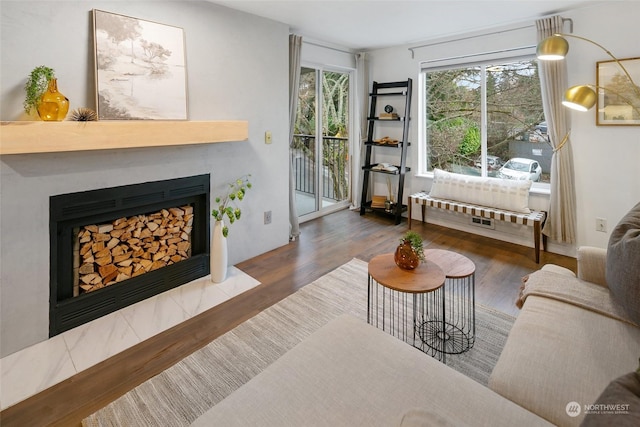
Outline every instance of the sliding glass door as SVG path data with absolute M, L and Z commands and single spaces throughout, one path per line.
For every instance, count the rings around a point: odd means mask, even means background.
M 350 148 L 349 130 L 351 73 L 310 67 L 301 67 L 298 107 L 293 141 L 290 152 L 294 173 L 296 191 L 295 196 L 297 212 L 301 220 L 311 219 L 347 206 L 350 200 Z

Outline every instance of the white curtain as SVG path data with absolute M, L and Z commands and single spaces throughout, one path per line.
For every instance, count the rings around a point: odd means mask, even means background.
M 565 60 L 559 61 L 539 61 L 539 71 L 541 83 L 542 99 L 545 117 L 548 125 L 548 134 L 554 151 L 551 164 L 551 189 L 549 213 L 543 230 L 544 234 L 553 240 L 566 243 L 574 243 L 576 238 L 576 199 L 574 179 L 574 167 L 571 141 L 569 136 L 571 127 L 570 113 L 562 104 L 563 95 L 568 85 L 567 69 Z M 538 42 L 554 34 L 563 32 L 563 19 L 559 16 L 536 20 Z
M 300 75 L 300 64 L 302 41 L 302 37 L 297 35 L 289 35 L 289 109 L 290 119 L 289 142 L 291 147 L 293 143 L 293 137 L 297 110 Z M 293 166 L 290 159 L 289 219 L 290 223 L 290 240 L 294 240 L 299 236 L 300 232 L 299 223 L 295 200 L 295 182 Z
M 355 130 L 356 134 L 354 139 L 355 145 L 353 149 L 351 166 L 352 174 L 352 209 L 359 209 L 360 205 L 362 192 L 361 183 L 362 174 L 361 163 L 364 147 L 364 142 L 367 138 L 368 124 L 367 117 L 368 113 L 369 85 L 369 75 L 367 54 L 363 52 L 356 54 L 356 86 L 355 95 L 356 97 L 354 117 L 357 121 L 358 125 Z

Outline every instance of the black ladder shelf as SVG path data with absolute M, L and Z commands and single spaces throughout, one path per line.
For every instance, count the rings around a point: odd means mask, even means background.
M 370 113 L 368 117 L 368 131 L 365 143 L 366 149 L 364 164 L 362 168 L 364 172 L 360 212 L 362 216 L 368 211 L 381 213 L 395 217 L 395 224 L 399 224 L 402 219 L 402 212 L 406 210 L 407 206 L 402 204 L 405 173 L 411 170 L 406 165 L 407 148 L 410 144 L 408 140 L 412 87 L 412 79 L 410 78 L 405 81 L 383 83 L 373 82 L 373 89 L 370 95 Z M 398 176 L 398 182 L 396 202 L 389 208 L 376 206 L 372 206 L 373 196 L 369 197 L 370 173 L 378 173 L 394 175 Z M 375 140 L 375 125 L 381 121 L 403 123 L 402 139 L 394 143 L 390 143 L 382 138 Z M 381 169 L 378 163 L 372 163 L 372 150 L 379 147 L 400 150 L 399 159 L 399 164 L 394 165 L 390 168 Z M 378 113 L 377 106 L 378 97 L 404 97 L 404 115 L 390 116 L 388 111 L 384 118 L 382 113 Z

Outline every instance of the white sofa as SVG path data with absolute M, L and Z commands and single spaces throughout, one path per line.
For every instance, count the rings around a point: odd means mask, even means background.
M 549 426 L 546 421 L 398 339 L 360 320 L 344 315 L 330 322 L 288 352 L 266 369 L 197 419 L 192 425 L 198 427 L 229 426 L 332 426 L 413 426 L 428 425 L 451 426 Z
M 640 332 L 638 312 L 640 296 L 640 202 L 612 233 L 609 249 L 581 248 L 578 254 L 578 274 L 554 265 L 548 265 L 526 277 L 521 298 L 523 305 L 489 381 L 489 388 L 485 387 L 388 334 L 354 318 L 341 316 L 317 331 L 195 421 L 193 426 L 428 426 L 527 426 L 548 425 L 571 426 L 581 424 L 604 426 L 640 425 L 640 373 L 635 373 L 640 355 Z M 607 402 L 627 408 L 625 414 L 604 414 L 596 412 Z
M 505 397 L 557 425 L 566 426 L 579 425 L 586 416 L 585 405 L 594 404 L 610 382 L 637 369 L 640 352 L 640 329 L 613 298 L 606 284 L 605 275 L 606 250 L 583 247 L 578 250 L 578 277 L 570 271 L 554 265 L 548 265 L 526 278 L 525 301 L 489 381 L 490 388 Z M 567 406 L 574 402 L 580 406 L 580 413 L 567 414 Z

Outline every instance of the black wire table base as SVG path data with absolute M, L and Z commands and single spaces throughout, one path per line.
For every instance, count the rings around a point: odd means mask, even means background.
M 439 250 L 429 250 L 429 255 L 434 258 L 445 273 L 444 285 L 436 289 L 420 292 L 397 290 L 378 282 L 370 274 L 368 278 L 367 313 L 367 322 L 412 345 L 427 354 L 446 364 L 446 355 L 457 355 L 465 352 L 472 348 L 475 342 L 475 265 L 467 258 L 449 251 Z
M 444 322 L 444 329 L 442 320 L 427 320 L 419 322 L 415 325 L 416 332 L 422 343 L 437 352 L 442 352 L 448 354 L 460 354 L 469 350 L 474 345 L 474 340 L 460 328 L 448 322 Z

